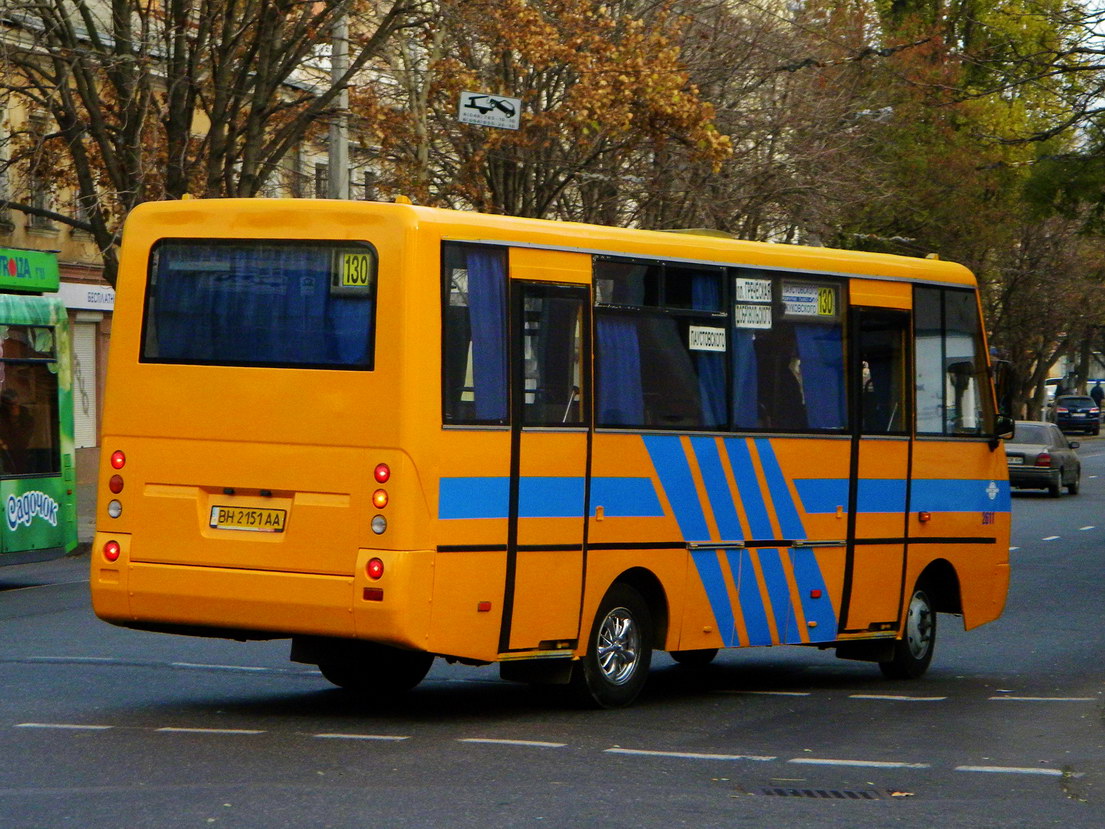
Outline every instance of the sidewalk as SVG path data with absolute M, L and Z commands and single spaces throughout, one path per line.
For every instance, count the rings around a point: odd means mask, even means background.
M 96 497 L 96 483 L 100 451 L 98 447 L 76 449 L 77 509 L 77 519 L 78 551 L 82 551 L 93 539 L 95 527 Z

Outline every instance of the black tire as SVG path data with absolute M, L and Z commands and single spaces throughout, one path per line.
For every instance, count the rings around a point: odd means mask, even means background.
M 1062 469 L 1060 469 L 1054 477 L 1049 482 L 1047 488 L 1048 495 L 1053 498 L 1057 498 L 1061 496 L 1062 478 Z
M 435 656 L 426 652 L 409 651 L 373 643 L 351 642 L 335 650 L 317 665 L 319 670 L 326 679 L 340 688 L 373 698 L 383 699 L 399 696 L 416 686 L 427 675 Z
M 878 663 L 884 676 L 894 679 L 916 679 L 923 675 L 928 668 L 933 655 L 936 637 L 936 615 L 928 595 L 920 586 L 913 591 L 907 610 L 902 637 L 895 641 L 892 659 Z
M 1077 469 L 1074 480 L 1070 483 L 1066 485 L 1067 492 L 1071 495 L 1078 495 L 1080 488 L 1080 469 Z
M 718 649 L 712 648 L 710 649 L 702 649 L 675 651 L 671 651 L 670 655 L 674 661 L 686 667 L 703 667 L 711 663 L 718 653 Z
M 638 696 L 646 681 L 651 662 L 653 630 L 651 612 L 638 590 L 624 583 L 615 583 L 600 603 L 586 643 L 587 651 L 574 667 L 571 682 L 572 693 L 583 704 L 594 707 L 613 708 L 627 706 Z

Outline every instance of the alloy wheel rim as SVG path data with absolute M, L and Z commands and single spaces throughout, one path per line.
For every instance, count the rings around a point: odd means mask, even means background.
M 607 681 L 616 685 L 625 684 L 633 677 L 640 659 L 640 633 L 635 618 L 626 608 L 619 607 L 610 611 L 603 620 L 597 635 L 597 660 L 600 671 Z
M 923 659 L 932 645 L 933 627 L 932 611 L 926 598 L 922 592 L 916 592 L 911 600 L 908 613 L 906 634 L 909 649 L 914 659 Z

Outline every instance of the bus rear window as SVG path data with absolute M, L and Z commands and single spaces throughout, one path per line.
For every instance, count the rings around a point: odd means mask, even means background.
M 372 370 L 374 361 L 374 332 L 377 256 L 369 244 L 342 242 L 227 241 L 174 239 L 158 242 L 151 255 L 141 357 L 147 362 Z

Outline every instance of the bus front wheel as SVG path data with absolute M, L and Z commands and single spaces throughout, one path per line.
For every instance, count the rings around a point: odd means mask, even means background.
M 896 679 L 914 679 L 923 675 L 928 668 L 933 655 L 936 636 L 936 616 L 929 595 L 919 586 L 914 591 L 909 603 L 902 637 L 894 643 L 892 658 L 878 664 L 885 677 Z
M 651 661 L 653 632 L 651 614 L 647 604 L 637 590 L 627 584 L 617 583 L 611 587 L 600 604 L 588 637 L 586 651 L 573 670 L 571 685 L 576 697 L 586 704 L 606 708 L 627 706 L 638 696 L 646 681 Z
M 360 642 L 351 642 L 318 662 L 318 667 L 323 676 L 333 684 L 344 689 L 376 698 L 385 698 L 399 695 L 415 687 L 428 673 L 434 658 L 432 654 L 414 651 L 408 651 L 374 643 Z

